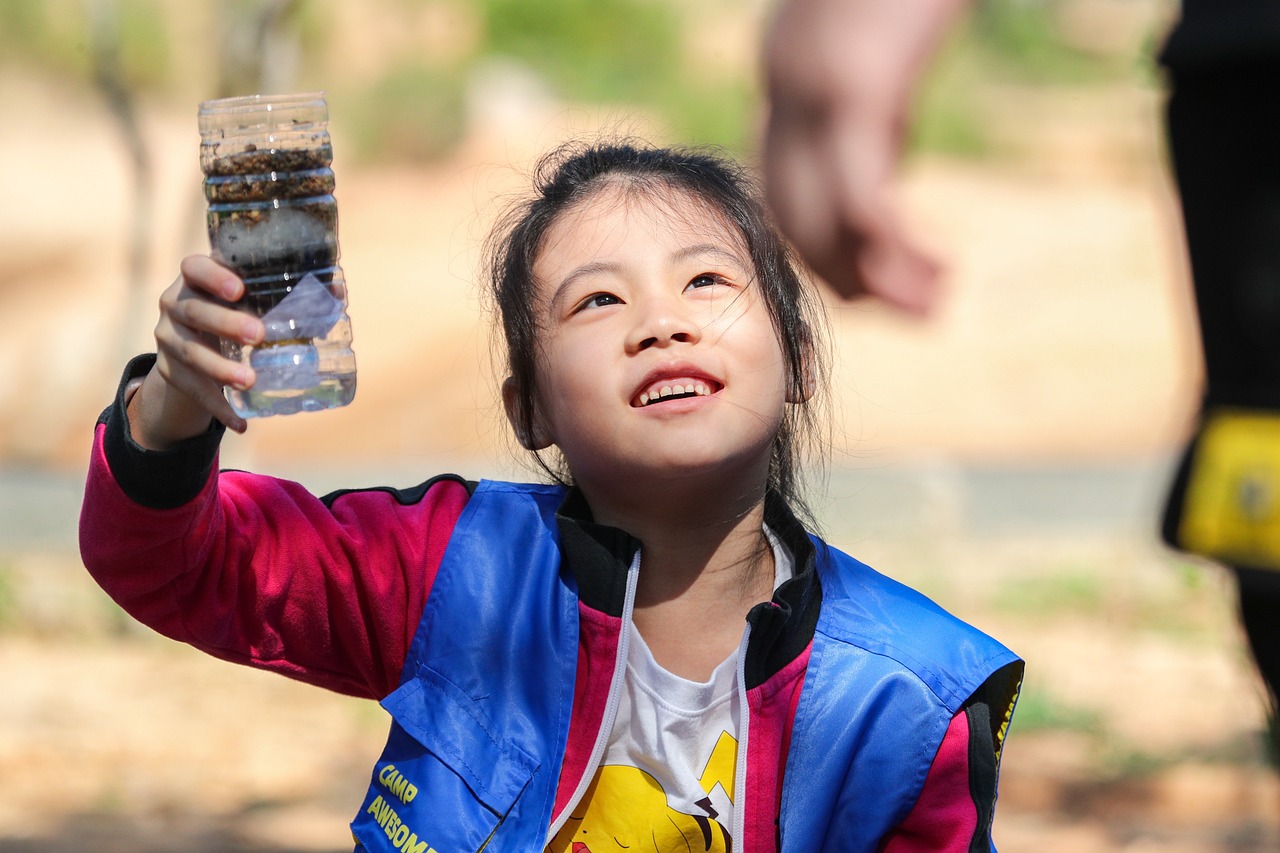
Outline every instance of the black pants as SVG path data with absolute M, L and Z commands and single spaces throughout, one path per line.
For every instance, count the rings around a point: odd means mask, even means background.
M 1239 583 L 1239 612 L 1254 659 L 1267 686 L 1273 715 L 1279 710 L 1280 688 L 1280 573 L 1271 570 L 1237 569 L 1236 573 Z M 1273 743 L 1272 746 L 1280 759 L 1280 743 Z
M 1181 200 L 1206 369 L 1206 404 L 1280 410 L 1280 60 L 1218 63 L 1211 68 L 1172 69 L 1167 124 L 1175 177 Z M 1236 567 L 1239 581 L 1240 615 L 1255 659 L 1270 692 L 1273 711 L 1280 688 L 1280 571 Z

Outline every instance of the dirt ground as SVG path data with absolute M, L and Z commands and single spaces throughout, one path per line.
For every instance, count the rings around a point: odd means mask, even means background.
M 907 568 L 894 573 L 1016 648 L 1029 661 L 1029 673 L 1005 753 L 995 839 L 1005 853 L 1121 853 L 1259 853 L 1280 849 L 1280 784 L 1266 761 L 1259 686 L 1241 650 L 1226 582 L 1214 572 L 1182 566 L 1133 534 L 958 537 L 941 525 L 912 536 L 878 536 L 850 546 L 855 534 L 837 525 L 832 537 L 877 566 Z M 133 627 L 110 606 L 67 554 L 9 556 L 4 566 L 11 605 L 0 634 L 0 669 L 6 681 L 0 714 L 0 852 L 19 853 L 287 852 L 348 850 L 346 824 L 355 814 L 386 733 L 386 717 L 377 706 L 217 661 Z
M 914 164 L 906 189 L 911 216 L 950 263 L 949 299 L 933 322 L 909 323 L 873 306 L 833 306 L 835 467 L 843 471 L 913 465 L 940 471 L 953 464 L 1100 464 L 1169 458 L 1193 409 L 1197 368 L 1174 218 L 1155 133 L 1155 95 L 1140 88 L 1026 101 L 1006 138 L 1025 155 L 997 165 L 927 161 Z M 1030 661 L 1027 686 L 1006 754 L 995 837 L 1005 852 L 1257 853 L 1280 849 L 1280 787 L 1266 762 L 1260 692 L 1239 641 L 1226 579 L 1159 551 L 1146 528 L 977 534 L 943 508 L 915 530 L 878 535 L 837 514 L 829 519 L 835 542 L 920 588 L 1013 646 Z M 130 627 L 85 578 L 68 547 L 0 552 L 0 853 L 154 851 L 287 853 L 349 849 L 346 830 L 386 731 L 379 708 L 213 661 Z M 473 475 L 510 469 L 474 272 L 486 222 L 532 153 L 601 119 L 587 111 L 531 108 L 517 115 L 499 113 L 452 163 L 419 171 L 338 169 L 343 248 L 361 375 L 357 402 L 343 411 L 260 423 L 225 445 L 224 464 L 274 471 L 332 469 L 394 476 L 404 486 L 445 468 Z M 21 368 L 0 376 L 0 465 L 79 471 L 94 418 L 107 401 L 124 355 L 146 348 L 155 299 L 184 253 L 202 249 L 193 116 L 156 107 L 145 115 L 158 159 L 150 271 L 138 296 L 128 290 L 122 249 L 131 207 L 119 147 L 98 105 L 30 80 L 0 75 L 0 108 L 24 121 L 0 123 L 0 196 L 23 203 L 0 206 L 0 359 Z

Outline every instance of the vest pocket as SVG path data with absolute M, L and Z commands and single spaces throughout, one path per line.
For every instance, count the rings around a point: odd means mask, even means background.
M 426 667 L 381 702 L 394 719 L 386 748 L 374 769 L 369 792 L 351 828 L 357 839 L 369 851 L 404 851 L 414 853 L 482 850 L 511 813 L 540 765 L 529 754 L 491 729 L 486 715 L 468 695 Z

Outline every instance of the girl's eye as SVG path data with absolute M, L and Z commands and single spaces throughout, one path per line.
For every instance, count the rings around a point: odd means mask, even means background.
M 704 288 L 710 286 L 720 284 L 726 284 L 727 282 L 723 277 L 712 273 L 702 273 L 692 278 L 686 287 L 691 289 Z
M 594 294 L 579 302 L 576 310 L 579 311 L 586 309 L 595 308 L 616 304 L 620 304 L 621 300 L 614 294 L 602 292 Z

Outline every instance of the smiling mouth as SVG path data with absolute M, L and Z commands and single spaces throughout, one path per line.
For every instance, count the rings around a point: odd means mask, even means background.
M 689 380 L 684 382 L 656 383 L 647 390 L 639 395 L 633 402 L 633 406 L 640 407 L 645 407 L 664 402 L 701 396 L 710 396 L 716 389 L 705 382 Z

